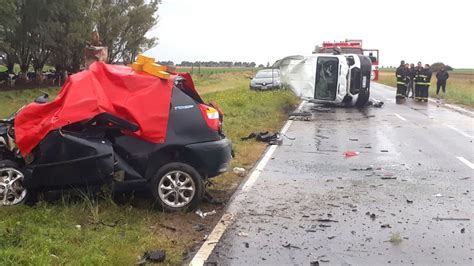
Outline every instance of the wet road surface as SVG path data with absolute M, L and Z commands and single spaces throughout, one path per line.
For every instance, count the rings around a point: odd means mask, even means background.
M 419 104 L 409 101 L 403 105 L 395 105 L 394 100 L 395 91 L 378 84 L 372 84 L 372 97 L 385 102 L 383 108 L 368 107 L 362 110 L 345 108 L 315 109 L 315 105 L 308 103 L 302 109 L 313 113 L 313 121 L 294 121 L 286 134 L 295 140 L 285 138 L 283 145 L 278 146 L 255 182 L 247 185 L 234 199 L 227 213 L 233 215 L 233 220 L 217 243 L 204 243 L 216 247 L 206 261 L 212 265 L 306 265 L 318 261 L 320 265 L 454 265 L 473 265 L 474 250 L 473 227 L 474 212 L 473 189 L 474 179 L 473 172 L 474 154 L 473 150 L 474 128 L 473 118 L 444 108 L 439 108 L 435 103 Z M 360 152 L 357 156 L 345 158 L 344 151 Z

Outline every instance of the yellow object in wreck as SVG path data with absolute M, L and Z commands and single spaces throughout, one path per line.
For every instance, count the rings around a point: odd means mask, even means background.
M 137 56 L 137 61 L 132 64 L 128 65 L 135 71 L 143 71 L 155 76 L 156 76 L 162 79 L 169 79 L 170 73 L 167 72 L 171 72 L 174 73 L 175 71 L 176 70 L 167 66 L 163 66 L 155 63 L 155 59 L 151 57 L 149 57 L 141 54 Z
M 139 54 L 137 57 L 137 58 L 136 62 L 140 64 L 153 63 L 155 62 L 155 59 L 153 57 L 149 57 L 142 54 Z

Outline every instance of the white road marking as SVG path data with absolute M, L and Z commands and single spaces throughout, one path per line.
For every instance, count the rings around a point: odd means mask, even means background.
M 466 165 L 472 169 L 474 169 L 474 164 L 469 161 L 463 157 L 455 157 L 458 159 Z
M 474 136 L 470 135 L 463 131 L 453 126 L 448 124 L 443 124 L 446 126 L 457 132 L 462 135 L 468 138 L 474 138 Z
M 235 214 L 229 211 L 230 207 L 235 199 L 235 197 L 230 203 L 228 208 L 214 228 L 206 240 L 191 261 L 189 265 L 194 266 L 202 266 L 209 257 L 217 244 L 229 225 L 231 225 L 234 219 Z M 254 169 L 250 175 L 243 185 L 241 191 L 237 191 L 236 193 L 248 191 L 254 184 L 264 169 L 266 165 L 271 158 L 278 146 L 273 144 L 266 152 L 263 157 Z M 280 132 L 282 135 L 286 133 L 293 122 L 293 120 L 288 120 Z M 296 110 L 300 110 L 307 101 L 302 101 Z
M 407 121 L 407 119 L 406 119 L 400 115 L 396 113 L 393 113 L 394 115 L 403 121 Z

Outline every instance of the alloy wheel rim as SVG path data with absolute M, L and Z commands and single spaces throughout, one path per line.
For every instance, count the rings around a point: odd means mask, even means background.
M 27 190 L 23 186 L 24 175 L 16 169 L 12 168 L 0 168 L 0 206 L 9 206 L 16 205 L 22 202 L 25 198 L 27 194 Z
M 179 170 L 175 170 L 167 173 L 162 177 L 158 185 L 158 193 L 160 198 L 162 202 L 168 206 L 175 208 L 179 208 L 187 205 L 193 200 L 195 193 L 196 189 L 194 181 L 191 176 L 187 173 Z

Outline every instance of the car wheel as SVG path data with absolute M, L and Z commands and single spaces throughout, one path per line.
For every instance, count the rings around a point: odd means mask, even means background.
M 151 181 L 153 195 L 157 203 L 166 211 L 173 212 L 187 210 L 193 210 L 202 200 L 204 193 L 204 186 L 203 181 L 199 173 L 190 165 L 183 163 L 176 162 L 167 164 L 161 167 Z
M 2 160 L 0 163 L 0 206 L 13 206 L 18 205 L 23 203 L 27 200 L 28 196 L 28 191 L 23 185 L 24 178 L 24 174 L 20 168 L 17 163 L 9 160 Z

